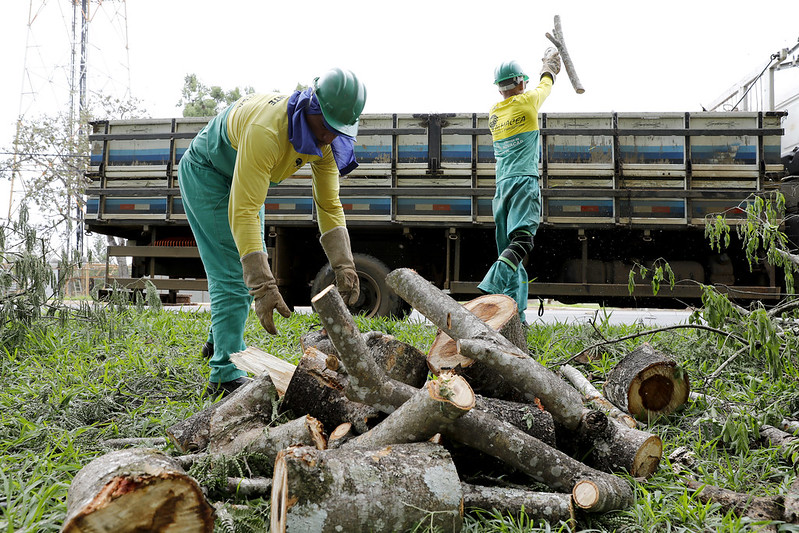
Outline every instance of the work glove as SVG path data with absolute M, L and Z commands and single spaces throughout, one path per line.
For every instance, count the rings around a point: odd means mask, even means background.
M 292 314 L 280 294 L 276 282 L 269 266 L 267 254 L 262 251 L 248 253 L 241 258 L 244 283 L 250 289 L 248 293 L 254 297 L 254 305 L 256 314 L 261 324 L 269 334 L 278 335 L 273 319 L 273 311 L 277 310 L 282 316 L 287 318 Z
M 561 57 L 556 47 L 550 47 L 545 50 L 544 56 L 542 59 L 542 67 L 540 75 L 548 74 L 551 76 L 554 84 L 556 76 L 560 71 L 561 67 Z
M 320 235 L 320 242 L 335 274 L 336 286 L 345 304 L 352 307 L 357 301 L 360 293 L 358 276 L 355 269 L 348 232 L 345 226 L 338 226 Z

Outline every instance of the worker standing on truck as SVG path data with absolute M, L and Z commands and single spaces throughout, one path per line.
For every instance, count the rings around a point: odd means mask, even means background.
M 494 81 L 503 99 L 492 107 L 489 116 L 489 126 L 492 136 L 494 153 L 496 160 L 496 189 L 492 204 L 496 240 L 499 256 L 477 288 L 487 294 L 505 294 L 516 299 L 520 320 L 526 325 L 524 312 L 527 306 L 528 294 L 528 278 L 523 261 L 533 248 L 533 239 L 539 225 L 541 206 L 538 172 L 540 137 L 538 118 L 539 109 L 550 93 L 561 64 L 560 56 L 556 48 L 548 48 L 544 53 L 539 83 L 535 89 L 526 92 L 528 78 L 516 60 L 501 63 L 495 70 Z
M 261 325 L 271 334 L 278 334 L 273 319 L 274 310 L 287 318 L 291 311 L 283 299 L 269 265 L 264 239 L 264 205 L 270 184 L 279 184 L 309 162 L 312 172 L 312 190 L 323 249 L 335 273 L 336 285 L 346 304 L 353 305 L 359 296 L 359 284 L 339 192 L 339 178 L 357 167 L 353 149 L 360 116 L 366 101 L 366 88 L 351 71 L 335 68 L 315 79 L 312 87 L 289 94 L 250 94 L 240 99 L 210 121 L 192 141 L 180 162 L 178 176 L 183 205 L 206 272 L 211 308 L 211 325 L 203 353 L 210 356 L 210 383 L 207 390 L 212 394 L 228 394 L 249 380 L 230 360 L 230 355 L 246 349 L 243 333 L 252 302 Z

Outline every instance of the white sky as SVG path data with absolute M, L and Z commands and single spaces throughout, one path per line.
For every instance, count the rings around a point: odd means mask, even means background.
M 92 0 L 94 15 L 89 32 L 89 90 L 121 95 L 128 87 L 153 117 L 181 116 L 177 105 L 185 74 L 194 73 L 207 85 L 289 91 L 334 65 L 352 69 L 365 83 L 369 93 L 364 113 L 486 112 L 499 96 L 492 84 L 494 66 L 505 59 L 518 59 L 536 80 L 543 50 L 550 45 L 544 34 L 553 29 L 553 15 L 560 15 L 567 44 L 586 93 L 576 95 L 563 70 L 542 112 L 631 112 L 698 111 L 745 76 L 766 66 L 772 53 L 795 45 L 799 36 L 795 0 L 740 1 L 678 0 L 655 2 L 636 0 L 585 1 L 579 0 L 498 2 L 474 0 L 331 1 L 305 0 L 301 2 L 177 0 L 104 0 L 99 6 Z M 67 108 L 72 0 L 3 0 L 0 15 L 0 73 L 0 147 L 11 147 L 16 117 Z M 0 187 L 0 218 L 7 214 L 8 191 Z M 39 14 L 28 29 L 30 7 Z M 797 92 L 797 77 L 792 74 L 790 91 Z M 127 28 L 128 50 L 123 44 Z

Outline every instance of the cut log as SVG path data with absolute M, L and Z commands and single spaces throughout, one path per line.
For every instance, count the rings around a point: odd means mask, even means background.
M 144 531 L 185 533 L 212 532 L 214 528 L 213 509 L 206 500 L 198 483 L 192 478 L 173 460 L 157 450 L 139 448 L 114 451 L 96 458 L 85 466 L 77 473 L 70 486 L 67 498 L 67 515 L 61 533 L 86 533 L 104 531 L 112 531 L 116 533 L 131 533 Z
M 461 483 L 463 495 L 463 505 L 465 510 L 470 508 L 486 510 L 492 510 L 519 518 L 523 514 L 531 520 L 543 520 L 554 526 L 559 522 L 566 522 L 573 531 L 575 523 L 575 519 L 571 499 L 571 495 L 563 493 L 555 493 L 537 492 L 515 488 L 482 486 L 465 483 Z
M 335 428 L 330 434 L 328 438 L 328 448 L 337 448 L 357 436 L 350 423 L 344 423 Z
M 581 509 L 595 513 L 601 513 L 630 507 L 633 502 L 633 495 L 631 490 L 618 490 L 618 477 L 610 476 L 602 478 L 588 478 L 580 480 L 575 484 L 572 490 L 572 500 Z
M 475 395 L 463 377 L 445 373 L 435 380 L 428 381 L 422 388 L 370 431 L 359 436 L 344 445 L 345 447 L 356 446 L 375 448 L 395 444 L 417 442 L 429 439 L 454 420 L 462 416 L 475 406 Z
M 386 277 L 387 284 L 401 297 L 453 339 L 461 340 L 461 353 L 487 364 L 491 363 L 493 371 L 530 401 L 537 397 L 558 422 L 571 429 L 578 427 L 582 413 L 582 399 L 579 393 L 551 371 L 539 363 L 431 283 L 412 270 L 405 268 L 392 271 Z M 480 353 L 493 356 L 484 360 L 477 356 L 477 352 L 467 353 L 463 345 L 464 339 L 484 339 Z M 519 372 L 526 376 L 536 376 L 534 380 L 525 382 Z M 489 342 L 496 346 L 489 355 L 487 346 Z
M 644 343 L 631 352 L 614 367 L 608 375 L 604 388 L 605 395 L 611 402 L 640 420 L 650 420 L 672 413 L 689 399 L 690 388 L 688 375 L 677 363 L 665 354 L 655 349 L 648 343 Z
M 473 339 L 463 339 L 459 342 L 461 353 L 486 365 L 518 392 L 524 400 L 531 403 L 539 401 L 558 423 L 569 429 L 578 428 L 584 410 L 581 396 L 575 389 L 530 357 L 517 357 L 492 341 Z
M 481 396 L 477 396 L 475 408 L 501 420 L 509 423 L 518 429 L 552 447 L 556 447 L 556 436 L 555 425 L 551 414 L 535 403 L 521 403 Z
M 326 354 L 310 346 L 303 355 L 287 388 L 280 407 L 281 412 L 291 411 L 295 416 L 307 414 L 317 419 L 327 428 L 334 428 L 344 423 L 351 423 L 357 433 L 365 433 L 377 424 L 384 416 L 376 409 L 365 404 L 349 400 L 344 393 L 349 381 L 349 377 L 328 368 Z
M 305 446 L 314 446 L 320 449 L 326 448 L 327 442 L 323 434 L 323 428 L 320 422 L 311 416 L 305 415 L 291 421 L 277 426 L 252 428 L 230 435 L 229 438 L 213 440 L 209 443 L 208 452 L 212 454 L 220 454 L 230 456 L 238 454 L 259 454 L 265 456 L 267 461 L 272 463 L 280 450 L 296 445 Z
M 415 347 L 399 340 L 391 335 L 376 331 L 372 331 L 363 334 L 364 341 L 377 365 L 392 379 L 411 385 L 417 388 L 421 387 L 427 379 L 428 372 L 427 359 L 425 355 Z M 304 350 L 311 347 L 337 359 L 339 353 L 325 330 L 307 332 L 300 340 Z M 342 373 L 346 373 L 346 369 L 335 366 L 341 363 L 328 360 L 328 367 L 332 370 Z
M 601 411 L 605 413 L 608 417 L 613 418 L 621 422 L 629 428 L 635 428 L 637 424 L 634 418 L 621 410 L 601 394 L 580 371 L 568 364 L 564 364 L 560 368 L 561 373 L 583 396 L 585 400 Z
M 738 516 L 745 516 L 757 520 L 783 520 L 783 504 L 784 500 L 783 496 L 765 497 L 755 497 L 749 494 L 736 492 L 726 489 L 690 480 L 686 482 L 688 487 L 696 491 L 696 497 L 703 503 L 713 502 L 719 504 L 723 513 L 732 512 Z
M 458 532 L 462 528 L 461 484 L 449 454 L 443 447 L 427 442 L 395 445 L 380 449 L 342 448 L 331 450 L 318 450 L 306 447 L 290 448 L 281 452 L 276 462 L 272 490 L 270 531 L 274 533 L 293 532 L 354 532 L 358 531 L 383 532 L 411 531 L 422 521 L 432 529 L 445 532 Z
M 519 319 L 516 301 L 505 295 L 489 294 L 481 296 L 463 304 L 463 307 L 480 319 L 493 329 L 501 334 L 521 350 L 527 353 L 526 335 Z M 444 332 L 440 328 L 427 354 L 427 362 L 430 369 L 436 375 L 444 371 L 457 369 L 466 375 L 470 382 L 481 383 L 479 377 L 470 375 L 479 372 L 479 362 L 469 358 L 459 353 L 457 342 Z
M 793 435 L 775 427 L 768 425 L 762 425 L 759 431 L 761 438 L 765 439 L 771 446 L 782 448 L 793 447 L 797 441 L 799 443 L 799 437 Z
M 784 507 L 783 520 L 789 523 L 799 523 L 799 477 L 793 481 L 784 497 Z
M 278 402 L 278 394 L 268 373 L 263 373 L 225 398 L 189 418 L 167 429 L 166 433 L 180 452 L 203 451 L 211 441 L 223 442 L 230 439 L 232 435 L 255 428 L 261 428 L 268 425 L 272 419 L 272 409 Z
M 607 417 L 604 413 L 589 410 L 583 418 L 583 422 L 578 430 L 573 432 L 565 431 L 559 434 L 559 441 L 566 443 L 561 450 L 580 458 L 588 465 L 607 473 L 625 472 L 636 478 L 647 478 L 657 471 L 663 452 L 662 440 L 656 435 L 627 426 L 615 419 Z
M 441 432 L 448 438 L 471 447 L 495 458 L 556 490 L 570 490 L 579 479 L 587 478 L 604 480 L 603 488 L 611 488 L 618 494 L 629 498 L 618 497 L 617 501 L 630 503 L 632 499 L 632 489 L 623 479 L 600 472 L 585 465 L 511 425 L 487 413 L 472 409 Z M 348 397 L 375 401 L 371 405 L 387 413 L 391 413 L 414 394 L 417 389 L 388 379 L 371 359 L 356 326 L 339 293 L 330 286 L 316 295 L 312 302 L 323 323 L 330 324 L 331 338 L 345 364 L 350 370 L 350 381 L 346 391 Z M 480 320 L 464 310 L 475 320 Z
M 274 356 L 256 347 L 248 347 L 246 350 L 231 354 L 230 358 L 236 367 L 257 376 L 264 373 L 268 373 L 280 397 L 284 394 L 294 372 L 295 365 L 289 362 Z

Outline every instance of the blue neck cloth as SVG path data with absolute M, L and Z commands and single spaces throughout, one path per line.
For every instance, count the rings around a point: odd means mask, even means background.
M 298 153 L 322 157 L 322 153 L 317 144 L 317 140 L 312 133 L 304 115 L 309 114 L 321 114 L 321 108 L 312 88 L 308 88 L 303 91 L 295 91 L 289 98 L 287 109 L 289 119 L 288 128 L 289 141 Z M 355 139 L 346 135 L 338 134 L 331 144 L 331 149 L 341 177 L 358 167 L 354 152 L 354 145 Z

